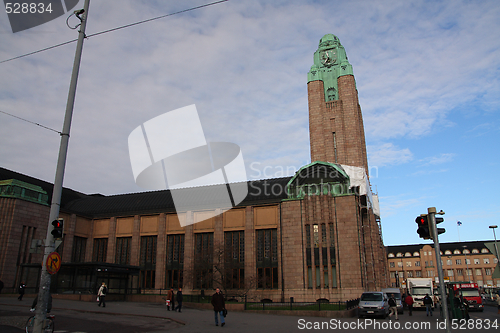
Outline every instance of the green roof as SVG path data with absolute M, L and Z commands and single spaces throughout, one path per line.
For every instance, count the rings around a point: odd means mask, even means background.
M 40 186 L 38 186 L 14 179 L 0 181 L 0 197 L 16 198 L 33 202 L 38 203 L 44 205 L 48 205 L 48 197 L 47 192 L 43 190 Z

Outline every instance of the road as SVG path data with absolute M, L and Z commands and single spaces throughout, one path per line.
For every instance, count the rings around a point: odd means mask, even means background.
M 230 332 L 246 333 L 324 331 L 373 332 L 379 332 L 403 330 L 407 332 L 446 332 L 443 321 L 435 313 L 435 317 L 426 317 L 425 311 L 414 311 L 414 315 L 410 317 L 407 313 L 400 315 L 400 321 L 384 319 L 363 319 L 353 318 L 337 319 L 318 317 L 284 316 L 242 312 L 231 312 L 226 319 L 226 324 L 223 328 L 214 324 L 213 311 L 185 308 L 182 313 L 167 311 L 164 304 L 158 304 L 127 302 L 108 302 L 106 308 L 99 308 L 96 303 L 54 299 L 52 314 L 56 315 L 55 324 L 56 333 L 150 333 L 171 332 L 175 333 L 216 332 L 223 330 Z M 484 312 L 474 312 L 470 314 L 473 321 L 463 325 L 457 322 L 455 332 L 500 332 L 500 318 L 495 307 L 487 306 Z M 30 315 L 29 306 L 32 300 L 20 302 L 14 297 L 0 297 L 0 325 L 6 319 L 21 318 L 23 323 Z M 0 333 L 14 333 L 23 331 L 12 327 L 0 326 Z M 485 328 L 489 322 L 489 329 Z M 495 320 L 497 326 L 493 327 Z

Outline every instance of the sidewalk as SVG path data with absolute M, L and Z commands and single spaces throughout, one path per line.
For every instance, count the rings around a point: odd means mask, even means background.
M 359 320 L 355 318 L 329 318 L 277 315 L 242 312 L 229 312 L 224 327 L 215 326 L 213 311 L 183 307 L 182 313 L 167 310 L 165 304 L 129 302 L 106 302 L 106 308 L 98 307 L 96 302 L 87 302 L 64 300 L 54 298 L 52 313 L 58 316 L 58 311 L 62 317 L 69 311 L 75 311 L 76 316 L 83 318 L 92 318 L 87 314 L 112 314 L 111 318 L 116 321 L 127 322 L 134 322 L 134 318 L 151 318 L 154 323 L 153 318 L 169 319 L 179 324 L 167 330 L 155 330 L 154 332 L 218 332 L 222 331 L 244 333 L 264 333 L 318 331 L 311 325 L 323 325 L 331 323 L 336 324 L 353 324 L 347 329 L 341 326 L 334 329 L 328 325 L 325 331 L 334 331 L 339 330 L 350 332 L 384 332 L 392 329 L 359 326 L 360 322 L 365 324 L 365 320 Z M 398 324 L 430 322 L 433 326 L 423 330 L 413 326 L 409 329 L 405 329 L 406 332 L 420 332 L 425 331 L 425 333 L 437 332 L 441 333 L 445 330 L 435 328 L 438 316 L 430 317 L 425 317 L 425 311 L 416 311 L 412 317 L 407 316 L 407 312 L 399 318 Z M 16 297 L 6 297 L 2 295 L 0 299 L 0 311 L 5 313 L 12 311 L 24 313 L 28 316 L 32 298 L 27 297 L 25 301 L 19 302 Z M 386 319 L 375 319 L 376 322 L 385 325 L 396 322 Z M 6 331 L 0 325 L 0 332 L 11 333 L 23 332 L 19 330 Z M 91 329 L 87 328 L 82 330 L 91 333 Z M 141 330 L 141 332 L 153 332 L 149 330 Z M 493 309 L 487 312 L 493 313 Z M 111 329 L 108 333 L 114 333 Z M 496 310 L 494 315 L 496 319 Z
M 87 302 L 64 300 L 53 298 L 53 304 L 52 313 L 57 316 L 58 311 L 67 310 L 77 311 L 82 313 L 106 313 L 121 316 L 133 316 L 168 319 L 178 323 L 180 327 L 168 331 L 171 332 L 219 332 L 219 330 L 225 330 L 229 332 L 248 333 L 260 332 L 258 333 L 270 332 L 274 333 L 283 331 L 287 332 L 304 331 L 297 328 L 299 319 L 304 318 L 309 321 L 318 321 L 316 320 L 328 321 L 330 318 L 306 317 L 276 315 L 242 312 L 229 312 L 226 318 L 226 325 L 223 327 L 219 326 L 215 326 L 214 313 L 212 310 L 205 310 L 183 307 L 182 312 L 167 311 L 165 304 L 142 303 L 136 302 L 106 302 L 107 307 L 103 308 L 97 306 L 97 302 Z M 0 309 L 4 309 L 9 308 L 17 310 L 25 308 L 26 316 L 29 316 L 29 309 L 32 301 L 32 297 L 28 297 L 20 303 L 16 297 L 6 297 L 2 295 L 0 298 Z M 15 329 L 12 333 L 21 331 Z M 6 332 L 0 327 L 2 333 Z

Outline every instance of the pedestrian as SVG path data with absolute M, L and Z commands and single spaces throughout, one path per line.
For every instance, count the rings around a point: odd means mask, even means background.
M 99 303 L 98 304 L 99 308 L 100 307 L 102 303 L 103 307 L 106 307 L 105 300 L 106 295 L 108 291 L 108 289 L 105 283 L 106 282 L 102 282 L 97 294 Z
M 174 311 L 178 309 L 178 312 L 181 312 L 183 297 L 182 292 L 182 288 L 179 287 L 176 296 L 176 300 L 178 304 L 176 308 L 174 308 Z
M 497 304 L 498 310 L 498 314 L 500 314 L 500 294 L 497 294 L 496 297 Z
M 213 305 L 214 309 L 215 321 L 215 325 L 218 326 L 218 315 L 219 315 L 221 323 L 221 327 L 225 325 L 225 321 L 223 313 L 223 311 L 225 308 L 225 304 L 224 297 L 220 290 L 220 288 L 216 288 L 216 292 L 213 295 L 211 301 L 212 306 Z
M 389 300 L 388 299 L 389 309 L 389 317 L 390 319 L 392 315 L 395 314 L 395 319 L 399 321 L 398 316 L 397 303 L 394 297 L 394 294 L 391 294 Z
M 18 298 L 19 301 L 22 301 L 22 299 L 25 293 L 25 290 L 26 286 L 24 282 L 21 282 L 18 288 L 19 297 Z
M 171 307 L 173 312 L 175 309 L 175 305 L 174 296 L 175 294 L 173 288 L 171 287 L 167 294 L 167 301 L 168 305 L 167 308 L 169 312 Z
M 4 286 L 3 280 L 2 282 L 0 279 L 0 295 L 2 291 L 2 290 Z
M 425 305 L 426 309 L 426 315 L 429 316 L 429 313 L 431 317 L 433 314 L 432 308 L 433 302 L 431 297 L 430 297 L 428 293 L 427 293 L 425 297 L 423 299 L 423 304 Z
M 410 293 L 406 296 L 405 300 L 406 305 L 408 306 L 409 316 L 412 316 L 413 305 L 414 301 Z

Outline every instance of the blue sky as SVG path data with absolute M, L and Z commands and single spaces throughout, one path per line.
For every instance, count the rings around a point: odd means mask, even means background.
M 75 106 L 64 186 L 86 193 L 118 194 L 143 191 L 134 182 L 128 154 L 127 139 L 132 130 L 146 121 L 166 112 L 195 103 L 208 141 L 234 142 L 241 147 L 250 179 L 284 176 L 282 170 L 293 171 L 310 162 L 307 97 L 307 76 L 320 38 L 329 32 L 338 36 L 353 67 L 363 114 L 373 190 L 379 194 L 384 244 L 389 245 L 420 243 L 416 230 L 415 217 L 433 206 L 446 212 L 442 241 L 459 241 L 456 220 L 461 220 L 460 241 L 492 239 L 491 224 L 500 224 L 500 206 L 496 195 L 499 188 L 500 76 L 500 1 L 277 1 L 231 0 L 224 3 L 90 38 L 85 41 Z M 0 110 L 61 131 L 76 43 L 0 64 Z M 53 182 L 59 144 L 59 134 L 0 113 L 0 166 Z M 115 1 L 91 0 L 87 34 L 93 33 L 204 4 L 210 1 Z M 0 14 L 0 61 L 77 38 L 77 32 L 66 27 L 66 15 L 40 26 L 12 34 L 6 13 Z

